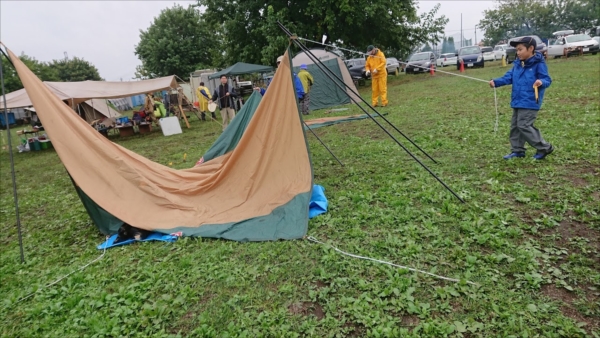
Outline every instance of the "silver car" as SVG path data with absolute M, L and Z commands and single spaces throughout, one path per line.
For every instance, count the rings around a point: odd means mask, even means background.
M 505 44 L 495 45 L 494 50 L 495 57 L 497 60 L 501 60 L 504 57 L 506 57 L 506 49 L 507 49 L 509 45 Z
M 563 56 L 568 56 L 572 54 L 579 54 L 580 48 L 584 55 L 589 53 L 596 55 L 600 48 L 599 43 L 586 34 L 575 34 L 558 38 L 554 43 L 548 47 L 548 56 L 557 58 Z
M 436 65 L 439 67 L 444 67 L 450 65 L 456 65 L 457 61 L 457 57 L 455 53 L 445 53 L 440 55 L 440 56 L 436 61 Z
M 397 76 L 400 72 L 401 66 L 399 62 L 396 58 L 390 57 L 389 57 L 385 59 L 387 60 L 386 68 L 388 75 L 393 75 Z

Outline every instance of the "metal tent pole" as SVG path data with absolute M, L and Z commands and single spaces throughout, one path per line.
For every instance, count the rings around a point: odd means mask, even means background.
M 0 56 L 0 75 L 1 89 L 3 98 L 4 106 L 4 117 L 6 125 L 9 153 L 11 169 L 11 174 L 13 189 L 13 196 L 15 204 L 15 210 L 16 222 L 18 233 L 18 237 L 20 249 L 20 257 L 21 263 L 25 263 L 24 256 L 24 251 L 23 246 L 21 226 L 19 210 L 19 206 L 17 192 L 17 188 L 14 165 L 14 161 L 11 137 L 8 118 L 8 112 L 6 96 L 4 85 L 3 70 L 2 58 Z
M 334 73 L 329 69 L 305 46 L 284 26 L 278 20 L 278 25 L 287 36 L 301 49 L 330 80 L 332 80 L 335 85 L 342 90 L 347 86 L 343 81 L 336 76 L 337 82 L 332 76 Z M 467 203 L 444 182 L 424 164 L 381 124 L 363 107 L 359 105 L 357 101 L 353 97 L 349 97 L 354 101 L 362 111 L 366 114 L 390 137 L 409 155 L 419 164 L 432 176 L 459 200 L 463 203 Z M 374 108 L 358 95 L 359 98 L 370 108 L 376 111 Z

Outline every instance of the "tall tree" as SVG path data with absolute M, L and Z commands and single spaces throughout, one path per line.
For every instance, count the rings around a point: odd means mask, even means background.
M 45 62 L 41 62 L 32 57 L 22 54 L 19 58 L 27 67 L 43 81 L 60 81 L 57 73 L 55 69 L 51 67 Z M 24 88 L 21 81 L 15 69 L 9 62 L 3 54 L 2 57 L 2 68 L 5 85 L 5 89 L 7 93 Z
M 97 68 L 92 64 L 82 58 L 74 57 L 70 59 L 66 58 L 65 59 L 53 60 L 48 66 L 55 71 L 58 81 L 67 82 L 82 81 L 91 80 L 98 81 L 103 80 L 100 76 Z
M 334 43 L 338 46 L 363 51 L 370 44 L 376 45 L 385 51 L 393 50 L 394 55 L 407 53 L 414 47 L 429 41 L 438 41 L 448 20 L 443 16 L 437 17 L 438 6 L 428 13 L 418 16 L 413 0 L 265 0 L 198 0 L 198 6 L 204 6 L 206 10 L 204 15 L 209 22 L 222 25 L 224 36 L 223 58 L 230 64 L 239 61 L 268 64 L 272 65 L 288 44 L 287 38 L 275 23 L 279 20 L 298 36 L 317 41 L 321 41 L 323 35 L 327 36 L 326 43 Z
M 426 43 L 424 47 L 423 47 L 421 51 L 424 52 L 429 52 L 433 50 L 429 43 Z
M 214 49 L 219 48 L 220 39 L 212 33 L 210 27 L 205 21 L 196 7 L 190 6 L 184 8 L 178 4 L 173 7 L 165 9 L 155 19 L 147 30 L 140 30 L 140 42 L 135 48 L 135 53 L 142 62 L 142 66 L 137 69 L 137 76 L 151 78 L 172 75 L 177 75 L 184 79 L 189 78 L 190 73 L 199 68 L 205 68 L 212 65 L 211 57 Z
M 600 25 L 600 3 L 596 0 L 499 0 L 496 8 L 484 11 L 484 17 L 477 26 L 485 30 L 484 44 L 494 44 L 501 40 L 505 40 L 513 37 L 531 34 L 535 34 L 543 38 L 551 37 L 554 31 L 566 29 L 572 29 L 578 32 Z
M 453 37 L 449 37 L 448 40 L 448 53 L 456 53 L 457 51 L 457 50 L 454 43 L 454 39 Z

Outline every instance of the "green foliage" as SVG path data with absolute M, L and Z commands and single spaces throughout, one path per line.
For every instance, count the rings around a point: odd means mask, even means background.
M 54 60 L 51 62 L 41 62 L 32 57 L 23 54 L 18 58 L 35 74 L 43 81 L 69 82 L 73 81 L 102 80 L 97 69 L 94 65 L 83 59 L 76 57 L 69 59 Z M 15 69 L 2 54 L 2 60 L 3 72 L 5 83 L 5 89 L 7 93 L 24 88 Z
M 600 16 L 598 16 L 600 5 L 597 0 L 534 0 L 530 1 L 522 0 L 499 0 L 497 8 L 484 11 L 484 18 L 480 22 L 478 26 L 485 31 L 485 44 L 492 45 L 502 40 L 518 36 L 533 34 L 547 38 L 551 37 L 554 31 L 566 29 L 572 29 L 578 32 L 600 25 Z
M 183 7 L 178 4 L 173 7 L 162 10 L 159 16 L 155 18 L 153 22 L 147 30 L 140 32 L 140 42 L 135 48 L 135 53 L 142 62 L 142 66 L 137 68 L 136 78 L 151 78 L 172 75 L 176 75 L 183 79 L 187 79 L 192 72 L 198 69 L 202 69 L 212 65 L 212 57 L 215 50 L 219 50 L 221 41 L 194 6 Z
M 277 26 L 277 21 L 281 22 L 291 31 L 301 37 L 321 42 L 323 34 L 327 36 L 326 42 L 361 51 L 371 44 L 377 45 L 389 55 L 397 56 L 406 53 L 428 41 L 438 41 L 448 20 L 444 16 L 436 17 L 439 6 L 419 17 L 411 0 L 380 0 L 376 1 L 358 0 L 295 0 L 289 1 L 273 0 L 265 1 L 251 0 L 245 1 L 225 0 L 198 0 L 199 6 L 206 6 L 205 17 L 207 21 L 222 26 L 224 34 L 223 46 L 224 58 L 229 65 L 239 61 L 274 65 L 277 57 L 284 51 L 288 44 L 288 39 Z
M 89 80 L 98 81 L 104 80 L 100 76 L 97 68 L 89 62 L 81 58 L 75 57 L 69 59 L 54 60 L 48 65 L 56 74 L 58 81 L 65 82 L 85 81 Z
M 598 137 L 599 55 L 547 61 L 553 81 L 535 125 L 558 150 L 542 162 L 527 158 L 506 162 L 500 157 L 511 149 L 508 140 L 511 88 L 497 89 L 500 116 L 499 133 L 494 133 L 494 93 L 486 84 L 446 74 L 389 76 L 387 117 L 440 163 L 434 165 L 412 147 L 408 148 L 468 202 L 463 206 L 369 120 L 314 130 L 346 165 L 341 167 L 310 133 L 308 137 L 316 183 L 325 186 L 330 211 L 309 221 L 308 234 L 346 251 L 477 283 L 481 286 L 443 281 L 397 268 L 343 256 L 332 249 L 303 240 L 246 243 L 188 237 L 171 244 L 153 242 L 134 244 L 108 250 L 102 259 L 47 289 L 41 287 L 97 258 L 102 252 L 95 247 L 105 239 L 92 225 L 57 154 L 53 150 L 15 154 L 26 263 L 20 264 L 8 155 L 5 149 L 0 151 L 0 226 L 2 230 L 0 264 L 0 337 L 556 337 L 594 337 L 600 335 L 600 265 L 600 229 Z M 191 167 L 222 131 L 217 123 L 199 121 L 192 116 L 190 129 L 183 127 L 183 134 L 164 137 L 160 131 L 128 138 L 110 136 L 110 140 L 154 161 L 180 169 Z M 490 61 L 484 69 L 466 70 L 468 75 L 485 80 L 502 75 L 508 69 Z M 307 119 L 361 113 L 357 105 L 347 105 L 348 111 L 330 113 L 315 110 Z M 370 87 L 360 87 L 360 95 L 370 98 Z M 41 291 L 23 302 L 15 301 L 37 290 Z M 0 131 L 0 140 L 6 140 L 6 131 Z M 139 212 L 145 211 L 141 200 Z
M 421 51 L 424 52 L 428 52 L 433 51 L 433 50 L 429 43 L 428 42 L 425 46 Z

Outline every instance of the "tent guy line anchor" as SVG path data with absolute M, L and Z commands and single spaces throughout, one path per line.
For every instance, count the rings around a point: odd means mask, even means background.
M 1 90 L 3 98 L 3 105 L 4 119 L 6 124 L 6 128 L 8 141 L 8 146 L 10 162 L 12 183 L 13 189 L 13 196 L 15 204 L 15 211 L 16 223 L 18 232 L 18 236 L 20 251 L 20 259 L 21 263 L 25 263 L 24 256 L 24 250 L 23 246 L 21 224 L 18 199 L 16 177 L 15 178 L 14 158 L 13 153 L 11 136 L 8 117 L 8 112 L 6 96 L 4 85 L 3 68 L 2 59 L 0 56 L 0 80 Z M 12 64 L 9 57 L 4 52 L 0 47 L 0 49 L 3 55 L 5 55 L 7 60 Z M 2 46 L 7 47 L 2 44 Z
M 355 98 L 350 97 L 351 100 L 355 102 L 360 109 L 366 114 L 390 137 L 410 156 L 451 193 L 459 200 L 463 203 L 467 203 L 456 193 L 444 182 L 423 163 L 409 150 L 380 123 L 374 118 L 372 114 L 367 111 L 363 106 L 359 105 Z M 330 70 L 305 46 L 297 40 L 292 40 L 317 66 L 320 70 L 342 90 L 344 90 L 342 83 L 345 87 L 345 83 Z M 391 125 L 393 124 L 386 119 L 374 108 L 359 95 L 350 88 L 347 88 L 352 92 L 364 103 Z M 279 26 L 286 35 L 290 36 L 293 34 L 284 26 L 278 21 Z M 333 74 L 337 79 L 337 81 L 330 75 Z M 410 141 L 410 139 L 400 132 L 402 135 Z

